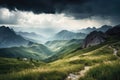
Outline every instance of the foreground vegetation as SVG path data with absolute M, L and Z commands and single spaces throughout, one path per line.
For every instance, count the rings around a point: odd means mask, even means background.
M 120 75 L 119 77 L 120 71 L 120 62 L 118 61 L 112 61 L 114 62 L 103 63 L 97 66 L 96 66 L 88 71 L 84 77 L 79 80 L 120 80 Z
M 120 74 L 120 70 L 119 68 L 120 66 L 119 59 L 117 56 L 113 55 L 113 50 L 109 48 L 110 45 L 107 45 L 103 44 L 101 45 L 95 46 L 88 48 L 80 50 L 74 51 L 72 53 L 68 53 L 63 56 L 61 56 L 61 58 L 55 61 L 48 63 L 44 63 L 33 61 L 35 62 L 27 61 L 18 61 L 14 59 L 3 58 L 3 62 L 4 61 L 2 65 L 5 65 L 0 67 L 2 67 L 1 69 L 0 80 L 64 80 L 69 74 L 70 73 L 78 74 L 79 71 L 83 69 L 84 69 L 85 66 L 93 66 L 93 68 L 87 73 L 86 73 L 85 77 L 83 77 L 79 80 L 120 80 L 120 77 L 117 75 Z M 2 71 L 2 68 L 5 68 L 6 65 L 8 65 L 11 70 L 12 71 L 7 70 L 10 72 L 5 72 L 7 74 L 1 74 L 5 71 Z M 13 70 L 12 68 L 13 66 L 10 67 L 11 64 L 15 64 L 13 65 L 15 66 Z M 10 61 L 9 66 L 7 63 L 7 61 Z M 112 46 L 116 44 L 114 43 L 115 44 L 111 44 Z M 1 60 L 0 61 L 2 64 Z M 35 64 L 37 65 L 32 65 Z M 115 76 L 116 78 L 113 77 Z M 96 66 L 97 65 L 99 66 Z M 16 69 L 17 68 L 19 69 Z M 110 76 L 112 77 L 109 77 Z

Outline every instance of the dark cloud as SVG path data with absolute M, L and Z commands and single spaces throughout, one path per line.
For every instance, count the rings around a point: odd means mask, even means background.
M 66 13 L 66 15 L 71 15 L 77 18 L 86 18 L 94 16 L 99 16 L 105 19 L 107 18 L 117 22 L 119 22 L 120 18 L 120 0 L 0 0 L 0 6 L 2 7 L 6 7 L 10 9 L 10 10 L 14 10 L 16 7 L 18 10 L 33 11 L 35 13 L 57 13 L 55 12 L 60 13 Z
M 54 13 L 57 11 L 55 10 L 62 11 L 66 5 L 73 4 L 81 4 L 87 1 L 88 0 L 74 0 L 76 1 L 72 0 L 0 0 L 0 4 L 2 7 L 6 7 L 10 9 L 15 9 L 16 8 L 20 10 L 23 10 L 32 11 L 36 13 L 44 12 L 47 13 Z

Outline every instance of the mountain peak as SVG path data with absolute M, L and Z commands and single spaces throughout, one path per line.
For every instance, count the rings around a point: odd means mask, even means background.
M 0 48 L 8 47 L 19 46 L 24 45 L 28 43 L 29 42 L 22 37 L 16 34 L 14 30 L 9 28 L 10 27 L 1 26 L 0 29 Z
M 101 27 L 101 28 L 106 29 L 112 28 L 113 27 L 108 25 L 104 25 L 102 26 Z
M 75 33 L 71 31 L 65 30 L 63 30 L 59 32 L 53 37 L 55 41 L 56 40 L 65 40 L 78 39 L 84 39 L 86 36 L 86 34 L 82 33 Z
M 58 33 L 58 34 L 63 33 L 73 33 L 67 30 L 63 30 L 59 32 Z

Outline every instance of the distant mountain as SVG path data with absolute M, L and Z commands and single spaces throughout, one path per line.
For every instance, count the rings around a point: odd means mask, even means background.
M 85 39 L 82 45 L 82 48 L 84 48 L 96 45 L 101 43 L 105 41 L 107 36 L 106 35 L 106 34 L 100 31 L 94 31 L 89 34 L 88 35 Z
M 80 32 L 88 34 L 91 32 L 96 30 L 96 28 L 95 27 L 91 28 L 90 27 L 83 29 L 77 31 Z
M 79 30 L 78 32 L 80 32 L 88 34 L 91 32 L 96 31 L 98 31 L 105 32 L 109 29 L 113 27 L 108 25 L 104 25 L 99 28 L 92 27 L 94 28 L 87 27 L 89 28 Z
M 97 28 L 97 32 L 98 31 L 106 32 L 107 30 L 112 28 L 113 27 L 108 25 L 104 25 L 99 28 Z
M 53 54 L 54 53 L 45 46 L 41 44 L 33 43 L 28 43 L 30 44 L 26 47 L 18 47 L 4 48 L 0 48 L 0 57 L 16 58 L 18 57 L 21 58 L 31 58 L 39 60 L 45 59 L 46 58 Z
M 8 28 L 10 27 L 1 26 L 0 29 L 0 48 L 10 47 L 19 46 L 23 46 L 27 45 L 29 41 L 25 40 L 24 38 L 19 35 L 16 34 L 13 29 Z
M 55 40 L 65 40 L 78 39 L 84 39 L 86 36 L 86 34 L 79 32 L 81 33 L 75 33 L 67 30 L 63 30 L 59 32 L 52 38 Z
M 42 36 L 42 35 L 34 33 L 35 32 L 20 32 L 22 31 L 16 33 L 22 36 L 26 39 L 34 42 L 41 43 L 45 42 L 45 40 L 46 42 L 45 37 Z

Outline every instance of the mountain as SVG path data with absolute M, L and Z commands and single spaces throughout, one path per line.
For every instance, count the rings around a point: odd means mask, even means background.
M 108 25 L 104 25 L 99 28 L 94 28 L 96 27 L 90 28 L 90 27 L 83 29 L 77 31 L 80 32 L 88 34 L 91 32 L 96 31 L 98 31 L 105 32 L 109 29 L 113 27 Z
M 113 27 L 108 25 L 104 25 L 99 28 L 97 28 L 97 32 L 98 31 L 106 32 L 107 30 L 112 28 Z
M 86 34 L 82 33 L 75 33 L 67 30 L 63 30 L 59 32 L 52 38 L 55 40 L 65 40 L 78 39 L 84 39 L 86 36 Z
M 40 60 L 44 59 L 53 54 L 54 53 L 45 46 L 41 44 L 33 43 L 31 45 L 31 43 L 26 47 L 24 47 L 20 46 L 22 47 L 18 47 L 4 48 L 0 48 L 0 57 L 16 58 L 20 57 L 18 58 L 30 58 L 28 59 L 32 58 L 35 59 Z
M 96 28 L 95 27 L 91 28 L 90 27 L 83 29 L 77 31 L 80 32 L 88 34 L 91 32 L 96 30 Z
M 43 35 L 37 34 L 34 32 L 23 32 L 19 31 L 21 32 L 17 32 L 17 34 L 22 36 L 26 39 L 34 42 L 40 43 L 44 43 L 46 41 L 45 38 L 46 37 L 41 36 Z
M 106 30 L 106 34 L 112 36 L 116 36 L 120 37 L 120 25 L 116 25 L 116 26 L 112 28 L 107 31 Z
M 95 31 L 91 32 L 90 34 L 88 34 L 83 43 L 82 48 L 90 47 L 91 46 L 99 44 L 105 41 L 107 36 L 106 35 L 106 34 L 100 31 Z
M 1 26 L 0 29 L 0 48 L 10 47 L 19 46 L 23 46 L 27 45 L 29 41 L 25 40 L 24 38 L 19 35 L 16 34 L 14 30 L 9 28 L 10 27 Z

